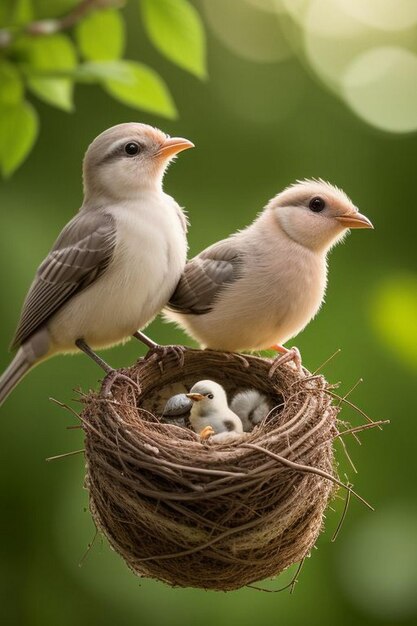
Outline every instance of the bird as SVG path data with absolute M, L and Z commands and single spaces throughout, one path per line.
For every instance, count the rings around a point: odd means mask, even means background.
M 158 129 L 145 124 L 132 122 L 119 124 L 106 130 L 94 139 L 87 149 L 83 163 L 83 177 L 84 197 L 82 205 L 75 217 L 64 227 L 46 258 L 39 267 L 26 297 L 12 345 L 18 352 L 0 379 L 0 405 L 31 367 L 56 354 L 83 351 L 114 378 L 115 371 L 94 351 L 124 342 L 133 335 L 151 347 L 158 346 L 139 331 L 158 314 L 173 292 L 185 266 L 187 251 L 187 221 L 184 213 L 175 200 L 164 192 L 162 182 L 166 168 L 176 154 L 194 146 L 189 140 L 178 137 L 170 137 Z
M 192 405 L 192 400 L 188 398 L 185 393 L 178 393 L 171 397 L 167 402 L 163 410 L 162 416 L 166 418 L 183 416 L 188 414 L 190 412 Z
M 178 425 L 185 428 L 187 425 L 186 421 L 189 416 L 192 406 L 192 400 L 184 393 L 178 393 L 169 398 L 164 407 L 161 418 L 162 423 Z
M 190 391 L 186 395 L 192 402 L 190 417 L 190 422 L 195 432 L 197 432 L 203 440 L 211 437 L 211 441 L 227 442 L 237 437 L 243 433 L 243 427 L 240 418 L 233 412 L 229 409 L 227 397 L 225 390 L 221 385 L 211 380 L 201 380 L 194 384 Z
M 255 389 L 246 389 L 235 394 L 230 403 L 230 408 L 240 419 L 242 423 L 244 432 L 249 432 L 258 424 L 270 413 L 272 406 L 266 395 L 261 393 Z
M 210 246 L 188 262 L 175 291 L 164 312 L 165 319 L 175 322 L 204 348 L 233 352 L 260 350 L 273 348 L 283 353 L 282 361 L 293 359 L 301 361 L 298 350 L 286 348 L 282 345 L 298 334 L 318 312 L 324 300 L 327 281 L 327 255 L 336 244 L 343 240 L 349 229 L 374 228 L 369 219 L 362 215 L 344 191 L 321 179 L 308 179 L 295 182 L 270 200 L 264 209 L 249 226 Z

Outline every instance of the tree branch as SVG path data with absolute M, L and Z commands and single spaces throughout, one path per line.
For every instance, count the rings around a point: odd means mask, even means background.
M 71 28 L 89 14 L 94 11 L 112 7 L 116 8 L 124 6 L 126 0 L 82 0 L 73 10 L 66 15 L 60 18 L 39 20 L 32 22 L 24 26 L 20 29 L 14 32 L 8 29 L 0 29 L 0 49 L 4 49 L 10 46 L 18 35 L 25 34 L 36 37 L 50 35 Z

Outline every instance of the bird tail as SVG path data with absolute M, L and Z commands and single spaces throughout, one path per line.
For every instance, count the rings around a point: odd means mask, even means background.
M 15 387 L 35 363 L 31 363 L 27 356 L 22 348 L 20 348 L 9 366 L 5 371 L 0 378 L 0 406 Z

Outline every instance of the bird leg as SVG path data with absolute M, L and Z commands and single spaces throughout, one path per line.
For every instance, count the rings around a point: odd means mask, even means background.
M 158 344 L 148 337 L 142 331 L 138 331 L 133 334 L 133 336 L 149 348 L 148 352 L 145 357 L 147 359 L 155 354 L 159 356 L 158 364 L 162 373 L 163 369 L 163 365 L 162 360 L 169 355 L 172 351 L 179 361 L 180 368 L 184 366 L 184 353 L 186 349 L 185 347 L 177 345 L 167 345 L 167 346 Z
M 95 362 L 106 374 L 101 391 L 101 396 L 107 397 L 111 395 L 111 389 L 114 383 L 118 379 L 124 380 L 129 384 L 134 387 L 136 391 L 140 392 L 139 386 L 129 377 L 113 368 L 97 354 L 92 349 L 85 341 L 84 339 L 80 338 L 75 341 L 75 345 Z
M 282 353 L 282 356 L 276 359 L 273 364 L 270 371 L 270 376 L 280 367 L 286 362 L 293 361 L 297 369 L 301 373 L 303 373 L 302 362 L 301 355 L 297 347 L 293 347 L 290 349 L 284 347 L 278 344 L 274 344 L 270 349 L 272 349 L 278 352 Z
M 207 426 L 199 433 L 199 435 L 201 440 L 204 441 L 211 437 L 215 432 L 211 425 Z

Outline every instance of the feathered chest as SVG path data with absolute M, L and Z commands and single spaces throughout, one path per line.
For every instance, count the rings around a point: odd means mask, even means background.
M 143 289 L 144 282 L 152 281 L 154 285 L 160 285 L 169 277 L 170 281 L 174 282 L 178 280 L 185 263 L 187 248 L 185 233 L 176 211 L 170 206 L 148 207 L 146 211 L 132 210 L 117 215 L 117 237 L 114 256 L 113 270 L 120 274 L 120 280 L 127 280 L 131 287 L 136 282 L 140 283 Z

